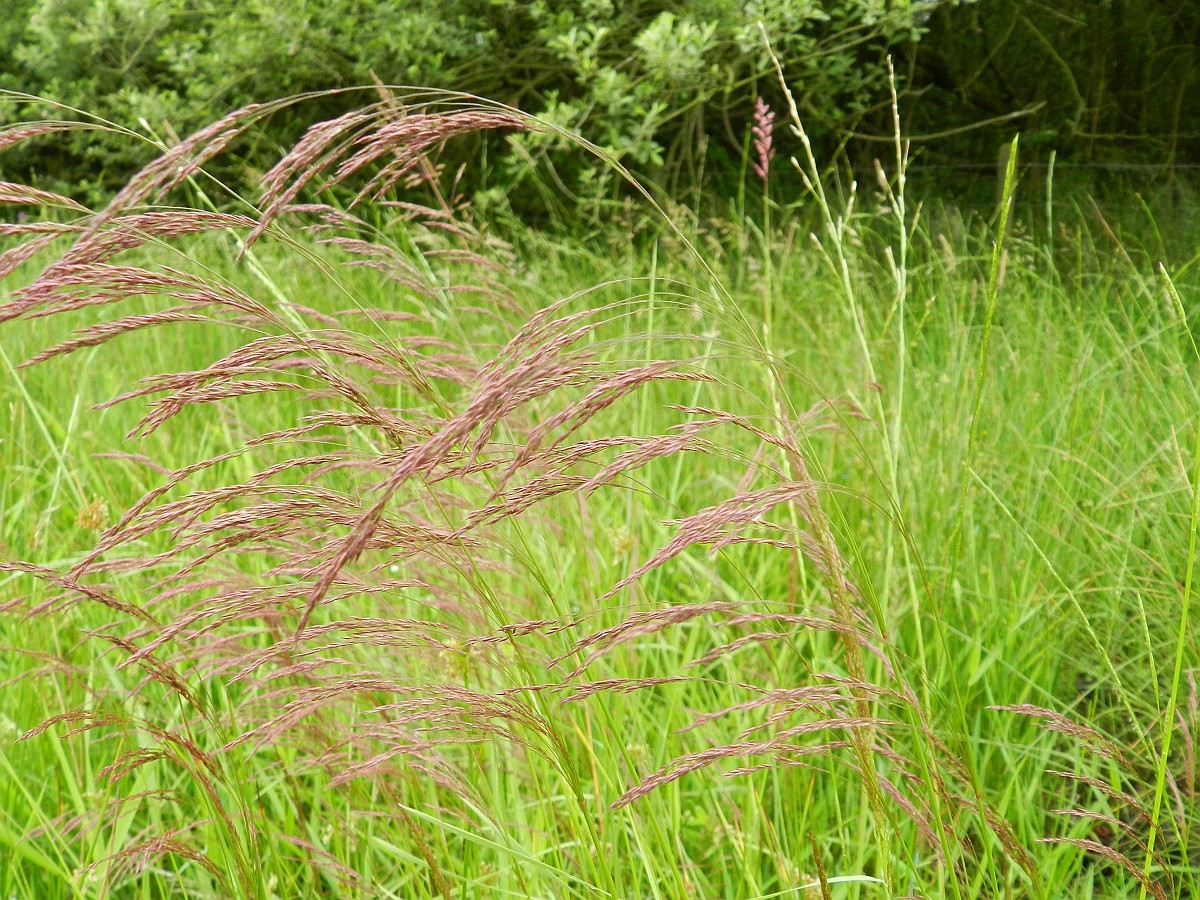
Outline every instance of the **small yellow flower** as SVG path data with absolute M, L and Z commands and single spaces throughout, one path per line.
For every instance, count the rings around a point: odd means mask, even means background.
M 76 526 L 89 531 L 100 531 L 105 528 L 109 520 L 109 513 L 106 501 L 97 496 L 90 502 L 79 508 L 76 520 Z

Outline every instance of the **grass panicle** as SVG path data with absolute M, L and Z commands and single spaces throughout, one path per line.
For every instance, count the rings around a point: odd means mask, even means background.
M 261 180 L 257 203 L 213 201 L 205 169 L 287 101 L 244 108 L 166 149 L 99 211 L 30 187 L 0 185 L 0 201 L 47 214 L 7 226 L 0 272 L 21 280 L 0 306 L 4 329 L 34 336 L 24 367 L 2 355 L 14 385 L 10 449 L 46 441 L 58 466 L 35 495 L 51 512 L 0 567 L 0 613 L 31 633 L 12 674 L 14 737 L 56 759 L 64 786 L 53 800 L 17 776 L 22 757 L 0 751 L 13 810 L 0 819 L 0 842 L 23 860 L 6 886 L 95 897 L 190 892 L 218 896 L 769 896 L 848 889 L 948 896 L 1056 896 L 1064 883 L 1183 896 L 1190 885 L 1196 704 L 1187 618 L 1124 630 L 1124 594 L 1160 591 L 1175 544 L 1117 517 L 1142 498 L 1178 517 L 1178 486 L 1148 456 L 1136 485 L 1092 453 L 1061 430 L 1121 379 L 1144 386 L 1175 365 L 1162 346 L 1129 343 L 1113 323 L 1063 330 L 1081 375 L 1057 408 L 1028 400 L 1028 437 L 1014 438 L 989 410 L 1006 390 L 1034 391 L 995 360 L 1058 333 L 1022 320 L 1007 292 L 1042 290 L 1006 202 L 998 230 L 950 239 L 956 223 L 911 209 L 905 196 L 909 156 L 893 91 L 895 172 L 878 165 L 876 206 L 820 166 L 784 85 L 814 232 L 776 244 L 769 172 L 779 135 L 763 102 L 750 137 L 765 205 L 751 296 L 762 303 L 761 330 L 739 302 L 738 260 L 705 260 L 700 237 L 674 221 L 660 224 L 649 276 L 580 272 L 582 251 L 500 241 L 446 181 L 437 154 L 447 140 L 484 131 L 552 128 L 502 106 L 463 96 L 375 89 L 380 101 L 311 127 Z M 76 465 L 77 417 L 55 421 L 42 373 L 84 372 L 117 353 L 143 377 L 94 400 L 112 446 Z M 1121 682 L 1102 632 L 1133 656 L 1173 650 L 1167 703 Z M 1106 548 L 1123 580 L 1105 583 L 1062 534 Z M 1059 631 L 1091 635 L 1079 660 L 1049 659 L 1048 638 Z M 1063 698 L 1061 668 L 1088 664 L 1088 697 Z M 77 500 L 60 548 L 46 548 L 63 499 Z M 0 132 L 0 146 L 60 133 L 49 124 Z M 1087 510 L 1056 487 L 1073 479 L 1091 485 Z M 561 252 L 577 282 L 540 282 Z M 0 510 L 34 515 L 5 479 Z M 1116 361 L 1088 367 L 1099 341 Z M 101 487 L 124 509 L 109 522 Z

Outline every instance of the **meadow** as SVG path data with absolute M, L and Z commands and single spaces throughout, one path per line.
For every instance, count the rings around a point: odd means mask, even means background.
M 99 213 L 11 186 L 9 199 L 58 208 L 45 222 L 13 218 L 0 323 L 0 887 L 0 897 L 1193 897 L 1200 889 L 1194 737 L 1200 721 L 1193 580 L 1200 518 L 1197 353 L 1187 315 L 1199 285 L 1185 213 L 1167 195 L 1112 217 L 1099 202 L 1022 203 L 1023 193 L 1051 192 L 1008 171 L 1002 205 L 988 216 L 906 196 L 904 145 L 862 186 L 797 151 L 809 190 L 767 202 L 757 182 L 717 217 L 632 194 L 604 224 L 571 233 L 492 227 L 421 162 L 434 142 L 472 129 L 534 127 L 495 108 L 458 103 L 399 113 L 386 103 L 313 138 L 266 176 L 260 207 L 213 207 L 196 159 L 224 137 L 178 146 Z M 320 165 L 342 181 L 306 195 Z

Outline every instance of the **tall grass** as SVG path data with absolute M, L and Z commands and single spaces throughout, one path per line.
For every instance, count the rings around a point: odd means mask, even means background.
M 265 179 L 256 205 L 211 204 L 202 166 L 270 109 L 241 110 L 166 152 L 101 211 L 12 184 L 7 200 L 59 208 L 46 222 L 14 221 L 1 264 L 18 284 L 1 309 L 6 427 L 0 483 L 6 693 L 0 761 L 0 889 L 21 896 L 821 896 L 1188 896 L 1195 890 L 1195 633 L 1190 619 L 1196 378 L 1184 323 L 1134 249 L 1079 245 L 1074 268 L 1021 230 L 912 206 L 904 193 L 908 151 L 900 137 L 875 195 L 826 180 L 792 111 L 811 206 L 787 216 L 766 198 L 764 223 L 661 223 L 627 237 L 619 265 L 605 252 L 525 232 L 499 241 L 436 169 L 437 144 L 481 128 L 543 127 L 513 111 L 473 101 L 383 97 L 375 106 L 314 127 Z M 208 209 L 175 206 L 182 191 Z

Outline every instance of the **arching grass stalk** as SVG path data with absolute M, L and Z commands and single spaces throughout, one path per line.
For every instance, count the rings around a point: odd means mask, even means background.
M 558 603 L 550 571 L 525 567 L 553 621 L 512 622 L 485 551 L 502 560 L 536 556 L 520 520 L 523 499 L 540 502 L 581 483 L 564 468 L 613 446 L 602 441 L 561 446 L 579 427 L 636 388 L 665 380 L 715 381 L 677 360 L 650 362 L 621 374 L 573 349 L 583 343 L 603 353 L 603 330 L 639 307 L 638 297 L 573 313 L 563 307 L 586 296 L 570 296 L 538 312 L 489 359 L 461 361 L 450 355 L 427 357 L 428 370 L 370 319 L 380 341 L 353 333 L 354 314 L 371 311 L 344 290 L 357 308 L 333 316 L 296 306 L 296 295 L 248 251 L 263 234 L 296 248 L 276 219 L 297 213 L 349 229 L 345 237 L 316 241 L 393 264 L 415 305 L 454 306 L 439 274 L 448 260 L 470 260 L 478 271 L 489 271 L 462 230 L 463 244 L 394 247 L 357 240 L 369 224 L 330 204 L 293 205 L 306 185 L 339 160 L 344 173 L 366 158 L 416 160 L 429 143 L 477 127 L 518 127 L 526 120 L 470 105 L 432 114 L 426 105 L 399 116 L 379 105 L 320 125 L 267 176 L 261 217 L 160 207 L 170 191 L 202 174 L 202 165 L 257 116 L 257 110 L 240 110 L 160 156 L 110 206 L 70 226 L 79 239 L 0 311 L 3 320 L 167 294 L 213 314 L 208 318 L 258 335 L 200 370 L 166 375 L 125 398 L 167 393 L 134 431 L 150 433 L 187 407 L 258 393 L 295 396 L 317 421 L 278 430 L 297 409 L 279 401 L 267 431 L 239 450 L 168 473 L 169 485 L 147 492 L 75 568 L 77 575 L 106 573 L 104 553 L 146 550 L 142 535 L 177 527 L 164 552 L 136 567 L 178 566 L 174 576 L 153 577 L 162 606 L 181 607 L 174 619 L 138 627 L 122 648 L 177 691 L 190 691 L 174 667 L 218 685 L 226 683 L 217 652 L 237 654 L 238 680 L 259 679 L 243 693 L 231 735 L 214 726 L 203 736 L 236 763 L 244 746 L 277 742 L 303 717 L 314 726 L 304 742 L 338 764 L 334 784 L 363 776 L 357 754 L 394 733 L 393 713 L 405 723 L 456 721 L 456 740 L 513 728 L 513 739 L 549 763 L 575 800 L 558 853 L 565 868 L 566 847 L 588 848 L 578 876 L 593 873 L 597 893 L 619 896 L 601 814 L 594 817 L 584 774 L 569 746 L 570 726 L 547 681 L 513 635 L 575 628 L 570 609 Z M 421 673 L 423 693 L 413 694 L 410 671 L 394 655 L 367 652 L 364 626 L 395 646 L 441 647 L 442 610 L 470 603 L 470 636 L 479 647 L 512 646 L 512 659 L 495 666 L 519 677 L 490 685 L 440 683 L 441 669 Z M 264 304 L 195 259 L 195 269 L 152 269 L 110 264 L 119 254 L 179 237 L 216 231 L 235 234 L 244 270 L 269 299 Z M 178 500 L 158 501 L 195 472 L 219 466 L 252 445 L 287 458 L 215 491 L 194 490 Z M 238 869 L 226 886 L 247 896 L 263 894 L 264 886 L 240 875 L 265 855 L 222 815 L 211 867 Z M 420 592 L 430 587 L 389 578 L 384 559 L 439 561 L 424 577 L 444 593 L 387 606 L 387 615 L 330 620 L 334 602 L 349 613 L 376 611 L 375 590 Z M 182 308 L 101 323 L 34 358 L 46 361 L 149 326 L 194 320 Z M 230 547 L 250 547 L 284 561 L 268 573 L 219 570 L 213 581 L 187 581 L 193 570 Z M 361 655 L 372 678 L 314 674 L 303 661 L 332 650 L 328 634 L 350 633 L 338 651 Z M 596 488 L 676 447 L 672 434 L 657 445 L 639 436 L 616 439 L 616 446 L 648 447 L 593 483 Z M 449 884 L 420 832 L 428 823 L 401 815 L 425 861 L 410 864 L 430 877 L 429 892 L 449 893 Z M 520 411 L 561 386 L 590 389 L 537 427 Z M 373 733 L 338 732 L 341 716 L 390 695 L 395 703 L 371 711 Z M 209 647 L 176 640 L 203 620 L 232 634 Z M 119 862 L 144 851 L 193 852 L 164 838 L 154 847 L 117 848 Z M 728 325 L 741 319 L 715 275 L 711 289 Z M 449 407 L 424 372 L 463 387 Z M 140 610 L 79 586 L 77 591 L 131 616 Z M 558 794 L 538 764 L 532 780 L 540 797 Z M 503 518 L 512 522 L 513 543 L 488 530 Z M 319 426 L 322 455 L 299 457 Z M 505 639 L 477 633 L 483 625 L 517 629 Z M 397 612 L 425 603 L 421 619 L 399 618 Z M 381 777 L 378 791 L 397 799 L 402 793 Z M 754 364 L 773 365 L 753 339 Z M 365 436 L 364 441 L 333 438 L 332 429 Z M 321 467 L 312 478 L 294 478 L 296 468 Z M 814 502 L 815 534 L 828 534 Z M 427 210 L 430 222 L 444 226 L 443 210 Z M 432 510 L 443 527 L 426 527 L 424 514 Z M 353 567 L 365 549 L 374 568 Z M 363 362 L 371 380 L 348 376 Z M 505 482 L 514 480 L 513 501 L 503 501 Z M 155 725 L 160 744 L 177 736 Z M 417 755 L 441 744 L 415 741 Z M 579 658 L 586 642 L 558 659 Z M 328 276 L 315 252 L 303 254 Z M 453 830 L 442 829 L 442 857 Z M 190 748 L 199 735 L 185 722 Z M 736 504 L 723 510 L 738 525 Z M 392 409 L 383 398 L 408 397 Z M 831 535 L 824 554 L 837 558 Z
M 894 65 L 890 54 L 887 60 L 893 129 L 894 183 L 877 159 L 876 164 L 877 179 L 896 227 L 896 249 L 886 248 L 886 256 L 894 287 L 894 297 L 882 330 L 885 337 L 894 322 L 896 355 L 894 375 L 890 393 L 894 398 L 889 415 L 882 389 L 874 394 L 883 435 L 885 474 L 892 512 L 887 517 L 883 585 L 892 585 L 896 539 L 900 537 L 903 569 L 910 601 L 920 695 L 919 726 L 929 738 L 932 730 L 929 713 L 932 708 L 929 664 L 924 631 L 927 617 L 922 605 L 922 595 L 930 592 L 928 581 L 923 574 L 921 561 L 905 532 L 907 528 L 900 478 L 906 391 L 909 375 L 909 341 L 907 325 L 909 289 L 910 228 L 915 231 L 918 213 L 910 224 L 907 202 L 907 174 L 910 157 L 910 145 L 903 135 Z M 948 857 L 952 851 L 945 839 L 949 816 L 946 799 L 940 791 L 930 791 L 930 803 L 943 853 Z M 920 761 L 931 781 L 939 780 L 936 741 L 917 744 Z M 935 609 L 931 618 L 942 648 L 950 659 L 941 609 Z M 955 897 L 963 896 L 958 881 L 950 877 L 949 886 Z M 977 787 L 973 785 L 980 807 L 984 802 Z M 990 846 L 984 846 L 985 860 L 991 852 Z
M 970 478 L 979 434 L 991 333 L 998 304 L 1008 224 L 1016 189 L 1016 166 L 1019 135 L 1014 135 L 1009 150 L 998 220 L 988 273 L 987 300 L 982 335 L 977 356 L 975 393 L 968 433 L 968 443 L 961 470 L 956 517 L 950 540 L 949 560 L 941 604 L 945 606 L 957 573 L 961 549 Z M 985 802 L 972 764 L 967 758 L 965 767 L 976 802 L 982 808 Z M 954 679 L 951 684 L 957 700 L 955 707 L 961 711 L 963 707 L 958 680 Z M 990 846 L 983 848 L 990 858 L 991 850 Z
M 968 433 L 968 445 L 961 469 L 957 513 L 950 541 L 950 561 L 945 589 L 949 591 L 958 566 L 961 550 L 970 478 L 980 431 L 980 418 L 983 408 L 983 396 L 991 334 L 998 302 L 1002 265 L 1005 253 L 1005 240 L 1016 187 L 1016 169 L 1019 135 L 1015 135 L 1010 145 L 1003 188 L 1003 195 L 989 268 L 986 308 L 982 335 L 977 356 L 975 393 Z
M 1172 740 L 1176 725 L 1176 714 L 1182 682 L 1185 656 L 1189 641 L 1189 609 L 1194 593 L 1194 581 L 1200 525 L 1200 427 L 1197 427 L 1192 461 L 1191 506 L 1188 524 L 1188 551 L 1176 641 L 1175 658 L 1167 704 L 1161 718 L 1161 746 L 1155 768 L 1155 781 L 1149 834 L 1147 838 L 1143 869 L 1145 879 L 1140 883 L 1139 898 L 1145 898 L 1147 893 L 1146 885 L 1155 859 L 1154 851 L 1157 837 L 1163 829 L 1160 823 L 1167 779 L 1167 769 Z M 1196 358 L 1200 361 L 1200 350 L 1188 322 L 1185 307 L 1172 279 L 1164 266 L 1160 264 L 1159 275 L 1178 315 Z M 1185 848 L 1190 845 L 1185 838 L 1180 844 Z M 1181 824 L 1185 831 L 1190 830 L 1186 821 Z
M 904 511 L 901 505 L 900 472 L 905 401 L 908 373 L 907 302 L 908 298 L 909 234 L 910 225 L 908 218 L 906 189 L 910 146 L 903 137 L 893 61 L 889 55 L 887 60 L 891 101 L 895 171 L 894 187 L 880 163 L 876 161 L 877 180 L 896 225 L 896 250 L 887 247 L 885 252 L 894 287 L 894 298 L 882 331 L 886 336 L 893 321 L 896 328 L 896 363 L 891 394 L 895 397 L 890 415 L 884 401 L 883 391 L 873 392 L 882 429 L 888 493 L 891 499 L 892 513 L 887 519 L 888 534 L 884 543 L 886 556 L 882 584 L 891 585 L 897 530 L 904 528 Z M 914 552 L 908 541 L 902 540 L 904 570 L 913 607 L 912 613 L 923 704 L 926 709 L 930 708 L 928 669 L 921 601 L 926 586 L 917 584 Z M 935 627 L 940 628 L 941 616 L 934 616 Z
M 792 157 L 793 166 L 800 173 L 806 188 L 818 204 L 832 248 L 832 262 L 845 296 L 863 354 L 869 382 L 876 382 L 875 371 L 865 332 L 865 321 L 850 279 L 850 268 L 844 245 L 844 238 L 853 203 L 853 188 L 850 203 L 842 217 L 835 217 L 824 187 L 819 167 L 793 95 L 787 83 L 782 65 L 772 49 L 764 26 L 759 22 L 759 28 L 788 104 L 792 132 L 800 140 L 804 155 L 803 163 Z M 876 768 L 873 729 L 855 729 L 850 736 L 869 806 L 874 817 L 872 832 L 884 881 L 893 888 L 891 853 L 886 836 L 885 823 L 892 824 Z M 847 625 L 855 619 L 853 597 L 845 582 L 830 578 L 830 595 L 836 615 Z M 845 635 L 842 643 L 848 671 L 862 685 L 866 680 L 866 665 L 862 646 L 851 637 Z M 808 523 L 827 555 L 834 557 L 836 542 L 831 525 L 819 511 Z M 855 688 L 855 714 L 865 719 L 870 717 L 871 704 L 865 689 Z M 803 471 L 803 461 L 797 458 L 791 461 L 794 467 Z M 818 242 L 823 253 L 829 254 L 824 245 Z

